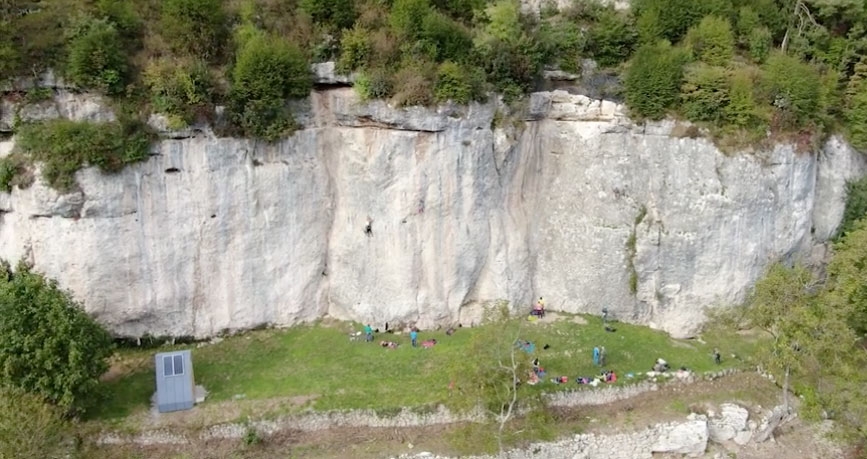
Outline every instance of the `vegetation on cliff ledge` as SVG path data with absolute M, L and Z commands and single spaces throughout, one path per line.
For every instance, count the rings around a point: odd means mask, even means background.
M 227 105 L 233 133 L 274 140 L 290 133 L 295 123 L 285 105 L 286 98 L 304 96 L 312 86 L 307 63 L 334 60 L 342 73 L 357 72 L 356 88 L 364 98 L 387 98 L 399 105 L 426 105 L 450 99 L 462 103 L 483 99 L 492 90 L 512 100 L 534 89 L 546 66 L 577 73 L 586 57 L 622 76 L 622 88 L 604 88 L 604 97 L 623 97 L 636 117 L 653 119 L 673 114 L 707 126 L 720 140 L 740 145 L 780 134 L 806 141 L 836 129 L 847 134 L 854 144 L 867 148 L 867 7 L 863 1 L 799 0 L 633 0 L 631 10 L 620 11 L 594 0 L 575 0 L 572 6 L 558 11 L 551 0 L 544 3 L 538 15 L 523 10 L 518 0 L 10 0 L 0 4 L 0 80 L 32 75 L 50 67 L 60 70 L 67 80 L 83 88 L 134 101 L 140 112 L 163 112 L 178 126 L 209 115 L 216 104 Z

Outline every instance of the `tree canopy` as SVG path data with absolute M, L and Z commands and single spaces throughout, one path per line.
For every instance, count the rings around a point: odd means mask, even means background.
M 0 376 L 3 384 L 26 391 L 62 408 L 66 413 L 75 414 L 85 411 L 98 395 L 98 378 L 108 369 L 107 360 L 113 349 L 112 339 L 106 330 L 83 311 L 80 304 L 76 303 L 70 294 L 60 289 L 56 281 L 47 279 L 24 263 L 19 263 L 13 273 L 7 263 L 0 267 Z

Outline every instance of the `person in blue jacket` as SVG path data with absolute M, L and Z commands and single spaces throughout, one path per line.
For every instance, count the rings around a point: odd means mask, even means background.
M 418 332 L 417 328 L 413 327 L 411 330 L 410 334 L 411 342 L 412 347 L 418 347 L 418 342 L 417 344 L 418 336 Z

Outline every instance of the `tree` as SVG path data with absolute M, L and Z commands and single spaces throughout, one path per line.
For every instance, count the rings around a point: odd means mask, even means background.
M 795 57 L 786 55 L 780 52 L 775 52 L 768 59 L 763 69 L 764 86 L 770 101 L 782 117 L 782 124 L 787 127 L 802 127 L 821 116 L 820 110 L 822 82 L 818 71 L 812 66 Z
M 849 223 L 845 230 L 842 238 L 835 246 L 835 254 L 828 266 L 829 284 L 829 297 L 840 307 L 848 308 L 851 312 L 850 321 L 853 328 L 860 334 L 867 334 L 867 215 L 862 213 L 860 219 Z M 865 196 L 860 193 L 857 197 L 850 197 L 847 203 L 847 213 L 852 212 L 857 205 L 863 213 Z M 859 191 L 863 192 L 867 179 L 856 183 Z M 854 199 L 858 199 L 858 203 L 850 204 Z M 849 189 L 851 194 L 854 187 L 850 185 Z
M 635 115 L 652 119 L 660 119 L 665 116 L 666 112 L 675 105 L 679 97 L 684 65 L 687 59 L 687 55 L 683 50 L 672 47 L 669 42 L 662 41 L 655 44 L 642 46 L 635 54 L 629 64 L 624 80 L 627 105 Z
M 681 89 L 682 111 L 687 118 L 693 121 L 708 121 L 715 122 L 721 119 L 729 102 L 728 74 L 723 67 L 712 66 L 702 63 L 696 63 L 687 66 L 684 76 L 684 83 Z
M 234 121 L 246 134 L 271 141 L 276 140 L 288 132 L 294 125 L 294 120 L 286 105 L 286 99 L 292 97 L 307 97 L 313 85 L 308 62 L 297 46 L 281 38 L 261 32 L 257 32 L 240 46 L 232 74 L 232 87 L 230 95 L 230 109 Z
M 471 410 L 479 409 L 496 422 L 498 447 L 503 452 L 503 442 L 508 423 L 516 416 L 520 404 L 532 402 L 531 398 L 523 392 L 520 384 L 532 371 L 529 357 L 517 345 L 525 321 L 511 319 L 507 301 L 501 301 L 488 306 L 485 312 L 485 320 L 482 327 L 473 337 L 469 345 L 468 355 L 474 356 L 463 361 L 453 371 L 453 385 L 457 394 L 453 394 L 450 403 L 457 409 Z
M 726 19 L 714 16 L 707 16 L 696 26 L 689 29 L 685 41 L 697 59 L 710 65 L 717 66 L 725 66 L 729 64 L 734 52 L 734 37 L 730 22 Z
M 630 16 L 617 12 L 612 8 L 607 8 L 600 13 L 596 23 L 588 30 L 588 44 L 586 48 L 601 66 L 614 66 L 628 59 L 632 52 L 638 37 Z
M 338 29 L 351 28 L 356 18 L 356 13 L 353 0 L 300 0 L 299 3 L 300 8 L 309 14 L 316 22 L 327 25 L 332 25 Z
M 76 414 L 85 411 L 98 394 L 98 379 L 108 369 L 107 358 L 111 355 L 113 346 L 111 336 L 102 326 L 85 313 L 80 304 L 76 303 L 70 294 L 60 289 L 55 280 L 48 280 L 21 261 L 13 273 L 6 262 L 0 268 L 0 375 L 5 384 L 19 388 L 57 405 L 67 413 Z
M 70 434 L 69 425 L 64 419 L 62 410 L 44 402 L 41 397 L 26 392 L 18 388 L 0 387 L 0 436 L 3 440 L 0 444 L 0 458 L 6 459 L 21 458 L 46 458 L 69 457 Z
M 220 55 L 228 35 L 227 18 L 223 11 L 221 0 L 166 0 L 161 3 L 161 35 L 170 45 L 175 52 L 186 53 L 205 60 L 212 60 Z

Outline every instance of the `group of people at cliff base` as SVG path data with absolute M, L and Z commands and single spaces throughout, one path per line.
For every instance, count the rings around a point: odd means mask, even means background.
M 433 348 L 437 343 L 437 339 L 430 339 L 419 342 L 419 329 L 414 326 L 410 328 L 409 336 L 412 348 L 418 347 L 425 348 Z M 374 342 L 374 333 L 379 333 L 379 329 L 374 329 L 370 324 L 366 324 L 363 329 L 366 342 Z M 400 345 L 399 343 L 388 340 L 381 340 L 379 343 L 380 347 L 391 349 L 397 349 Z M 394 330 L 390 329 L 387 321 L 385 324 L 385 333 L 394 334 Z M 446 332 L 447 335 L 451 336 L 456 330 L 451 326 Z

